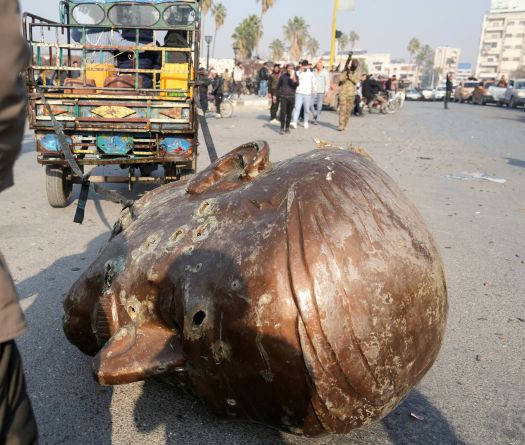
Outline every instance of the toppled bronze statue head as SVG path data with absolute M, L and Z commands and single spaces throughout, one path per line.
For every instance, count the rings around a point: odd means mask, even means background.
M 248 417 L 296 434 L 344 433 L 384 417 L 395 408 L 428 371 L 437 356 L 444 334 L 447 310 L 446 285 L 440 256 L 418 213 L 393 182 L 367 157 L 341 149 L 316 150 L 271 166 L 266 143 L 252 143 L 237 148 L 209 167 L 187 184 L 170 184 L 152 191 L 121 215 L 108 246 L 76 283 L 65 300 L 64 328 L 68 339 L 86 353 L 94 356 L 93 372 L 100 384 L 122 384 L 160 375 L 186 387 L 219 414 Z

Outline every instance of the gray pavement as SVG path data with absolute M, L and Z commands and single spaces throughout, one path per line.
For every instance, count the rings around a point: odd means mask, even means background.
M 353 119 L 346 133 L 335 132 L 337 120 L 334 112 L 324 112 L 322 125 L 296 129 L 290 136 L 279 136 L 277 127 L 268 123 L 267 110 L 240 106 L 234 118 L 209 120 L 220 154 L 255 138 L 269 141 L 274 162 L 314 148 L 312 139 L 316 137 L 342 144 L 352 143 L 366 148 L 379 165 L 395 179 L 423 214 L 443 253 L 448 279 L 450 309 L 446 339 L 435 366 L 401 406 L 381 422 L 348 435 L 309 439 L 294 437 L 250 422 L 222 420 L 209 413 L 202 403 L 156 381 L 111 388 L 97 387 L 90 374 L 90 360 L 67 342 L 61 330 L 61 301 L 71 285 L 106 243 L 111 225 L 120 211 L 117 205 L 95 198 L 88 203 L 84 226 L 73 225 L 74 206 L 61 210 L 50 208 L 46 202 L 43 171 L 35 162 L 34 145 L 29 131 L 24 141 L 24 151 L 16 166 L 16 186 L 0 195 L 0 247 L 9 261 L 29 324 L 29 332 L 19 339 L 29 386 L 43 444 L 370 444 L 477 444 L 523 445 L 525 438 L 525 113 L 521 110 L 451 104 L 451 111 L 444 111 L 440 103 L 407 103 L 402 111 L 392 116 L 376 115 Z M 475 178 L 464 173 L 480 173 L 506 180 L 505 184 Z M 208 163 L 204 146 L 199 161 L 201 168 Z M 143 188 L 132 194 L 136 197 L 148 189 Z

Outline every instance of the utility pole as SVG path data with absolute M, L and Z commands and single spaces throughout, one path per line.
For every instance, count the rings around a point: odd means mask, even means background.
M 332 34 L 331 43 L 330 64 L 330 69 L 333 70 L 334 68 L 335 46 L 336 48 L 336 35 L 337 19 L 337 15 L 339 8 L 339 0 L 334 0 L 334 14 L 333 19 Z

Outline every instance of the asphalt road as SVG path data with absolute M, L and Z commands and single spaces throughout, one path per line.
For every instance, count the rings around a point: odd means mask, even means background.
M 435 366 L 401 406 L 380 423 L 345 436 L 326 437 L 312 440 L 295 437 L 250 422 L 219 420 L 198 401 L 156 381 L 111 388 L 97 387 L 90 374 L 90 360 L 65 340 L 61 325 L 63 295 L 106 243 L 111 225 L 120 211 L 117 205 L 96 199 L 88 203 L 84 226 L 72 224 L 74 206 L 61 210 L 50 208 L 46 202 L 43 171 L 35 161 L 34 145 L 29 131 L 24 141 L 24 151 L 16 165 L 16 186 L 0 195 L 0 247 L 7 258 L 16 281 L 30 329 L 19 340 L 30 392 L 40 430 L 42 444 L 367 444 L 478 444 L 525 445 L 525 113 L 521 110 L 451 104 L 451 111 L 444 111 L 440 103 L 409 103 L 396 115 L 353 118 L 346 133 L 336 132 L 336 114 L 324 112 L 322 126 L 296 129 L 290 136 L 279 136 L 277 127 L 267 123 L 266 110 L 238 111 L 234 119 L 209 121 L 220 154 L 254 138 L 269 140 L 273 162 L 313 149 L 314 136 L 340 144 L 352 143 L 366 148 L 379 165 L 393 177 L 421 211 L 440 247 L 447 270 L 450 309 L 446 339 Z M 483 173 L 507 182 L 492 182 L 464 174 Z M 204 148 L 199 162 L 202 167 L 208 163 Z M 142 194 L 144 187 L 131 196 Z

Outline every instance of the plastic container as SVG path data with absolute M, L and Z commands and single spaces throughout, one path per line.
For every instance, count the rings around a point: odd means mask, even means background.
M 177 97 L 185 98 L 188 93 L 189 98 L 191 95 L 191 90 L 187 93 L 188 87 L 188 80 L 189 64 L 185 63 L 165 63 L 162 68 L 162 71 L 160 75 L 160 85 L 161 89 L 174 90 L 169 92 L 161 92 L 160 96 Z

